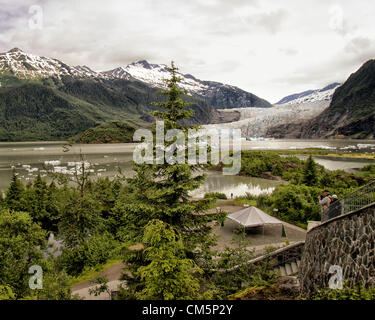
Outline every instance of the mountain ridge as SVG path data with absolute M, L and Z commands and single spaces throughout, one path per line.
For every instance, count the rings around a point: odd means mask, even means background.
M 161 102 L 164 97 L 157 93 L 161 89 L 127 74 L 124 68 L 119 69 L 123 74 L 113 76 L 100 72 L 94 71 L 87 66 L 70 66 L 56 59 L 28 54 L 18 48 L 14 48 L 0 55 L 0 141 L 53 140 L 70 138 L 102 123 L 114 121 L 125 122 L 135 126 L 143 126 L 148 122 L 154 121 L 150 113 L 157 108 L 150 102 L 157 101 Z M 237 113 L 230 114 L 224 116 L 211 105 L 208 98 L 198 94 L 191 94 L 184 98 L 191 103 L 190 108 L 194 110 L 194 116 L 183 123 L 188 124 L 206 124 L 212 122 L 218 122 L 238 117 Z M 132 64 L 144 68 L 153 68 L 146 60 Z M 198 81 L 191 75 L 186 78 L 190 81 Z M 235 94 L 232 89 L 225 98 Z
M 334 92 L 341 84 L 342 83 L 335 82 L 328 85 L 321 89 L 311 90 L 307 90 L 302 92 L 289 95 L 285 97 L 278 101 L 275 105 L 286 104 L 291 104 L 309 102 L 319 101 L 324 100 L 328 100 L 332 99 Z
M 163 64 L 152 64 L 145 60 L 141 60 L 133 62 L 124 67 L 118 67 L 107 71 L 97 72 L 86 66 L 70 66 L 57 59 L 44 57 L 26 53 L 18 48 L 14 48 L 6 52 L 0 54 L 0 71 L 4 72 L 8 71 L 11 75 L 25 79 L 41 78 L 46 77 L 56 77 L 69 76 L 83 78 L 123 79 L 131 81 L 140 81 L 156 88 L 165 88 L 165 81 L 169 76 L 168 66 Z M 177 73 L 181 78 L 179 85 L 182 89 L 188 90 L 189 94 L 203 100 L 216 109 L 226 109 L 248 107 L 273 107 L 270 103 L 264 99 L 260 98 L 253 94 L 234 86 L 213 81 L 200 80 L 189 74 Z
M 289 123 L 273 127 L 268 130 L 267 135 L 276 138 L 340 138 L 347 137 L 364 139 L 366 138 L 375 139 L 375 60 L 373 59 L 364 63 L 356 72 L 352 73 L 344 83 L 335 90 L 330 104 L 322 113 L 310 120 L 296 124 Z

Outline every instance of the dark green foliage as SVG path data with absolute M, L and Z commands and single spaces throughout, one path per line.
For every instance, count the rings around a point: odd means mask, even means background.
M 42 252 L 39 248 L 44 248 L 46 244 L 45 242 L 46 234 L 39 225 L 33 222 L 31 218 L 27 213 L 21 212 L 11 212 L 8 210 L 0 210 L 0 286 L 9 286 L 16 297 L 20 298 L 30 294 L 28 282 L 31 275 L 27 272 L 32 265 L 44 265 Z
M 124 143 L 133 142 L 133 136 L 136 129 L 135 127 L 124 122 L 112 121 L 114 122 L 109 122 L 103 123 L 96 127 L 88 129 L 83 133 L 77 137 L 76 141 L 79 143 L 95 144 L 102 143 Z
M 266 200 L 266 204 L 272 209 L 279 209 L 275 214 L 283 220 L 296 224 L 304 225 L 310 220 L 315 221 L 320 221 L 320 212 L 321 210 L 317 200 L 318 196 L 320 195 L 322 190 L 316 187 L 310 187 L 302 185 L 284 185 L 284 186 L 277 188 L 270 197 Z
M 259 177 L 263 173 L 268 172 L 275 176 L 279 176 L 287 178 L 290 178 L 294 176 L 296 172 L 296 169 L 301 168 L 302 162 L 297 157 L 293 156 L 282 157 L 275 153 L 270 152 L 256 151 L 243 151 L 241 157 L 241 169 L 240 174 L 245 175 L 249 175 L 255 177 Z
M 25 188 L 15 174 L 5 199 L 1 205 L 12 210 L 0 208 L 0 285 L 1 295 L 10 299 L 13 292 L 17 298 L 60 299 L 70 299 L 69 278 L 66 273 L 77 276 L 87 267 L 93 267 L 105 263 L 109 259 L 119 255 L 120 245 L 108 231 L 110 227 L 109 214 L 122 191 L 123 187 L 120 180 L 98 179 L 97 181 L 91 180 L 84 180 L 82 194 L 80 183 L 69 187 L 66 180 L 62 187 L 57 187 L 53 182 L 49 185 L 39 176 Z M 42 256 L 48 231 L 53 231 L 56 239 L 63 239 L 65 246 L 62 256 L 55 258 L 51 257 L 47 260 Z M 42 266 L 44 275 L 44 289 L 30 292 L 27 281 L 30 277 L 27 268 L 34 264 Z M 29 213 L 13 211 L 22 207 Z
M 366 177 L 371 177 L 371 178 L 375 177 L 375 166 L 374 164 L 370 164 L 363 167 L 364 168 L 359 169 L 362 174 Z
M 59 219 L 59 215 L 58 210 L 56 204 L 55 194 L 56 190 L 54 185 L 47 186 L 47 183 L 38 175 L 33 182 L 32 187 L 28 188 L 25 193 L 25 198 L 24 198 L 26 209 L 35 222 L 39 223 L 45 231 L 46 230 L 56 232 Z
M 101 234 L 96 234 L 84 240 L 78 245 L 72 248 L 64 248 L 61 258 L 61 264 L 68 273 L 72 275 L 79 275 L 83 271 L 85 267 L 94 267 L 101 264 L 105 263 L 109 259 L 114 256 L 115 252 L 118 247 L 118 243 L 114 240 L 112 235 L 108 233 Z
M 123 182 L 118 178 L 111 180 L 108 177 L 104 178 L 98 179 L 89 186 L 88 190 L 90 194 L 93 198 L 101 212 L 100 214 L 102 218 L 107 219 L 110 217 L 110 214 L 114 207 L 118 198 L 123 192 Z
M 183 242 L 179 236 L 171 226 L 159 220 L 152 220 L 146 225 L 143 241 L 145 248 L 143 254 L 146 265 L 140 267 L 137 271 L 140 279 L 145 284 L 142 290 L 134 294 L 139 299 L 176 300 L 198 298 L 200 286 L 197 276 L 202 272 L 196 265 L 194 261 L 186 258 Z
M 22 183 L 17 177 L 18 176 L 14 173 L 13 172 L 12 180 L 10 185 L 6 193 L 5 202 L 6 207 L 12 210 L 17 211 L 22 211 L 26 210 L 26 204 L 24 199 L 25 189 Z
M 7 82 L 7 86 L 0 88 L 0 141 L 58 140 L 63 140 L 82 133 L 86 130 L 106 121 L 121 121 L 135 127 L 147 125 L 143 118 L 147 118 L 147 114 L 156 109 L 150 101 L 160 101 L 156 89 L 152 88 L 141 82 L 118 79 L 114 80 L 94 79 L 74 79 L 70 77 L 64 77 L 60 80 L 55 78 L 36 80 L 19 80 L 13 78 Z M 203 101 L 196 98 L 188 97 L 196 114 L 188 123 L 208 123 L 213 115 L 213 109 Z
M 227 197 L 224 193 L 216 192 L 212 192 L 210 193 L 206 193 L 204 196 L 204 198 L 217 199 L 221 199 L 226 200 L 227 198 Z
M 318 181 L 318 174 L 316 164 L 311 155 L 310 155 L 306 161 L 305 164 L 303 171 L 303 184 L 307 185 L 308 186 L 315 186 Z
M 332 194 L 334 193 L 343 195 L 350 191 L 349 189 L 358 187 L 369 182 L 368 178 L 339 170 L 331 171 L 318 164 L 310 157 L 304 162 L 286 151 L 287 156 L 281 156 L 285 151 L 244 151 L 242 154 L 242 165 L 240 174 L 258 177 L 265 173 L 270 173 L 273 175 L 279 176 L 284 180 L 296 185 L 303 184 L 323 188 L 329 188 Z M 306 155 L 306 152 L 300 152 Z
M 100 208 L 95 200 L 89 195 L 81 195 L 78 191 L 74 190 L 69 193 L 69 195 L 61 210 L 60 217 L 60 221 L 58 227 L 60 236 L 63 240 L 65 245 L 70 248 L 73 248 L 85 242 L 89 236 L 101 231 L 103 227 L 103 220 L 102 220 Z
M 37 84 L 25 84 L 21 86 L 0 89 L 0 127 L 4 129 L 0 134 L 0 141 L 39 140 L 43 140 L 64 139 L 83 131 L 96 123 L 95 118 L 89 118 L 89 114 L 93 112 L 86 107 L 81 108 L 73 102 L 65 98 L 53 89 Z
M 32 296 L 31 298 L 36 298 L 39 300 L 72 300 L 71 291 L 69 281 L 70 280 L 69 276 L 65 270 L 60 270 L 57 265 L 55 260 L 48 260 L 45 265 L 43 272 L 43 288 L 31 292 Z
M 342 289 L 328 289 L 330 288 L 319 290 L 313 293 L 309 299 L 314 300 L 375 300 L 375 288 L 365 288 L 357 286 L 355 287 L 349 287 L 348 285 L 344 284 Z

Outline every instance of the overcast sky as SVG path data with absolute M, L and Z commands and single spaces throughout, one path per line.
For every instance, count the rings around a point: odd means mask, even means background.
M 152 63 L 169 63 L 173 58 L 182 73 L 189 73 L 203 80 L 212 80 L 234 85 L 268 100 L 274 102 L 291 93 L 320 88 L 334 81 L 343 81 L 366 61 L 375 57 L 375 2 L 371 0 L 281 0 L 108 0 L 104 1 L 84 0 L 50 0 L 46 1 L 18 0 L 0 0 L 0 51 L 7 51 L 13 47 L 18 47 L 29 53 L 56 58 L 72 65 L 86 65 L 97 71 L 112 69 L 144 58 Z

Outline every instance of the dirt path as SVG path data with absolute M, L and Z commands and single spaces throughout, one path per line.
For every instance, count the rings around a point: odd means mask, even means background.
M 113 265 L 102 271 L 98 276 L 102 277 L 106 276 L 109 282 L 113 281 L 118 280 L 123 272 L 122 268 L 125 268 L 125 265 L 121 262 L 118 263 Z M 71 287 L 72 292 L 77 291 L 81 289 L 89 287 L 94 285 L 89 281 L 91 280 L 88 280 L 73 286 L 72 289 Z

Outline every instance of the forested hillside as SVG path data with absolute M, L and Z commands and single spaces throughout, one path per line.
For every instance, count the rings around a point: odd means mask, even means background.
M 154 120 L 148 113 L 156 109 L 150 102 L 162 100 L 156 88 L 152 88 L 141 82 L 118 79 L 79 79 L 68 76 L 60 78 L 46 78 L 38 80 L 16 80 L 16 78 L 8 77 L 8 86 L 0 88 L 0 141 L 56 140 L 66 139 L 81 133 L 90 128 L 107 121 L 123 121 L 131 123 L 135 126 L 144 125 L 145 121 Z M 187 122 L 203 124 L 210 122 L 216 111 L 204 102 L 194 98 L 188 97 L 192 103 L 190 107 L 196 114 Z

